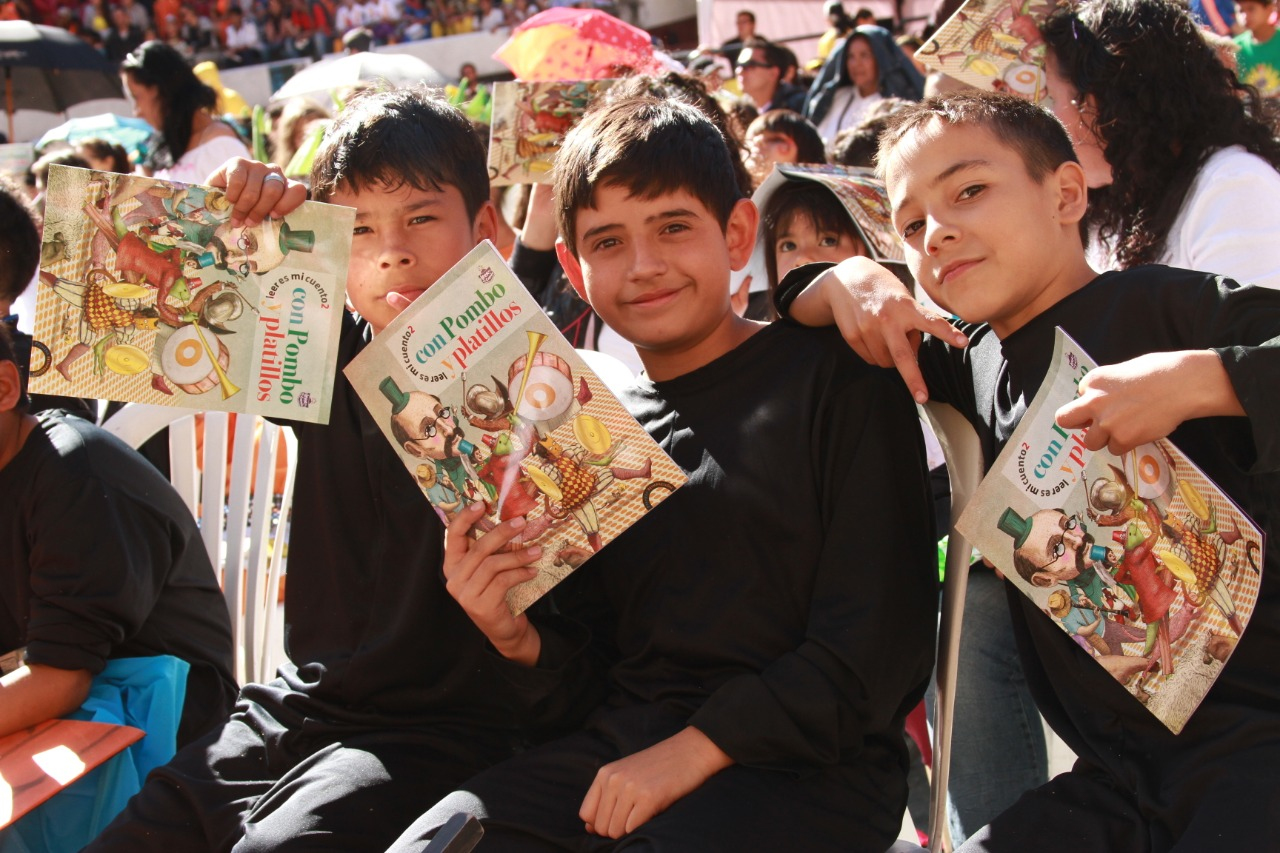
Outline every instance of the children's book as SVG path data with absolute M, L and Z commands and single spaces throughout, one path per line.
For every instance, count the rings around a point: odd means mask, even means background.
M 30 390 L 37 393 L 251 413 L 316 423 L 328 422 L 355 211 L 309 201 L 282 219 L 267 219 L 255 227 L 231 225 L 231 207 L 222 191 L 205 187 L 54 165 L 50 170 L 34 330 Z
M 494 84 L 488 165 L 491 184 L 496 186 L 550 182 L 554 160 L 566 134 L 578 121 L 591 102 L 614 84 L 613 79 L 557 82 L 501 82 Z
M 1076 643 L 1174 733 L 1179 733 L 1216 679 L 1250 621 L 1260 589 L 1264 536 L 1255 523 L 1177 448 L 1166 440 L 1146 444 L 1118 457 L 1104 450 L 1092 452 L 1084 447 L 1084 430 L 1068 431 L 1055 424 L 1055 412 L 1075 397 L 1078 383 L 1096 364 L 1059 328 L 1053 366 L 1027 412 L 957 523 L 957 529 Z
M 514 546 L 542 545 L 537 576 L 512 590 L 507 601 L 517 615 L 682 485 L 687 477 L 637 423 L 555 327 L 487 240 L 469 253 L 383 331 L 344 369 L 348 378 L 442 521 L 448 524 L 464 506 L 483 501 L 488 511 L 472 531 L 477 536 L 506 520 L 522 516 L 528 522 Z
M 737 290 L 747 277 L 751 277 L 750 292 L 767 290 L 768 274 L 765 258 L 767 250 L 764 217 L 769 201 L 778 189 L 790 181 L 812 181 L 825 187 L 836 197 L 847 212 L 870 257 L 879 263 L 906 263 L 903 249 L 892 226 L 891 208 L 883 181 L 876 177 L 873 170 L 861 167 L 820 164 L 777 164 L 751 197 L 761 214 L 753 256 L 746 267 L 731 279 L 731 290 Z
M 1041 23 L 1057 4 L 1054 0 L 968 0 L 918 50 L 915 56 L 930 69 L 941 72 L 983 90 L 1011 92 L 1040 102 L 1044 93 L 1044 47 L 1039 28 Z

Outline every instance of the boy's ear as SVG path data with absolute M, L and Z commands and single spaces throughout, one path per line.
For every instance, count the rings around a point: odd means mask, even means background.
M 735 203 L 725 227 L 726 246 L 729 252 L 732 270 L 737 271 L 745 267 L 753 253 L 759 222 L 759 210 L 752 201 L 744 198 Z
M 585 288 L 581 265 L 578 260 L 562 240 L 557 239 L 555 246 L 557 256 L 567 278 L 580 298 L 589 303 Z
M 22 395 L 22 384 L 17 364 L 12 361 L 0 361 L 0 413 L 12 411 L 16 408 Z
M 1088 186 L 1083 167 L 1077 162 L 1067 161 L 1060 165 L 1052 177 L 1057 182 L 1058 196 L 1058 216 L 1063 225 L 1077 225 L 1085 215 L 1088 202 Z
M 483 240 L 496 240 L 498 233 L 498 213 L 492 201 L 486 200 L 477 214 L 473 223 L 473 233 L 474 241 L 477 245 Z

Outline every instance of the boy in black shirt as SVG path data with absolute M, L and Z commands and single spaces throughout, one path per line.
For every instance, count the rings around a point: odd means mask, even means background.
M 502 601 L 506 590 L 529 577 L 528 552 L 497 553 L 519 526 L 508 521 L 474 544 L 465 539 L 480 510 L 471 506 L 449 527 L 445 570 L 450 590 L 510 663 L 508 673 L 544 717 L 566 723 L 588 715 L 580 730 L 485 772 L 427 813 L 393 849 L 420 849 L 426 837 L 458 810 L 483 816 L 486 835 L 479 848 L 605 850 L 626 845 L 663 850 L 884 850 L 899 831 L 906 795 L 903 718 L 922 695 L 933 656 L 934 545 L 922 443 L 914 409 L 894 378 L 852 357 L 833 333 L 815 335 L 788 323 L 767 326 L 737 317 L 730 308 L 728 277 L 750 257 L 757 211 L 737 190 L 730 153 L 716 127 L 689 105 L 640 96 L 601 107 L 569 135 L 556 164 L 562 264 L 575 287 L 610 326 L 636 345 L 647 370 L 623 402 L 689 475 L 689 482 L 553 591 L 563 619 L 513 618 Z M 605 670 L 610 690 L 604 703 L 575 689 L 585 674 Z
M 1079 224 L 1086 206 L 1085 179 L 1064 130 L 1047 111 L 1008 96 L 957 94 L 923 103 L 899 114 L 881 139 L 880 162 L 912 273 L 933 299 L 962 318 L 956 329 L 917 310 L 895 279 L 868 269 L 862 259 L 842 263 L 797 297 L 791 313 L 806 322 L 831 322 L 833 304 L 848 335 L 871 327 L 866 306 L 879 305 L 893 327 L 932 332 L 920 347 L 918 371 L 906 335 L 882 327 L 863 348 L 873 357 L 896 360 L 914 391 L 955 405 L 977 429 L 988 465 L 997 457 L 1051 364 L 1054 327 L 1060 326 L 1102 365 L 1081 381 L 1079 398 L 1058 412 L 1058 423 L 1069 430 L 1088 426 L 1087 446 L 1119 452 L 1167 435 L 1268 533 L 1274 532 L 1280 508 L 1280 456 L 1274 396 L 1280 377 L 1280 294 L 1210 275 L 1150 265 L 1096 276 L 1085 260 Z M 1082 850 L 1134 851 L 1260 849 L 1271 846 L 1280 828 L 1280 683 L 1274 668 L 1280 653 L 1280 561 L 1273 547 L 1266 556 L 1253 620 L 1212 688 L 1180 734 L 1173 735 L 1026 598 L 1013 589 L 1007 592 L 1024 668 L 1041 713 L 1079 758 L 1074 770 L 1029 793 L 960 849 L 964 851 Z M 796 270 L 778 291 L 783 306 L 819 272 L 816 266 Z
M 382 849 L 421 809 L 421 803 L 442 796 L 466 778 L 511 753 L 517 725 L 503 682 L 491 674 L 484 638 L 444 589 L 440 580 L 443 529 L 341 370 L 380 330 L 478 242 L 496 234 L 483 149 L 467 120 L 457 110 L 414 90 L 398 90 L 353 101 L 326 137 L 311 177 L 316 198 L 357 208 L 347 290 L 350 312 L 343 319 L 330 424 L 293 424 L 298 440 L 297 484 L 292 517 L 286 608 L 287 663 L 270 684 L 245 686 L 236 712 L 221 730 L 152 774 L 143 790 L 91 850 L 343 850 Z M 239 220 L 286 214 L 306 195 L 300 185 L 286 186 L 275 168 L 240 160 L 222 174 Z

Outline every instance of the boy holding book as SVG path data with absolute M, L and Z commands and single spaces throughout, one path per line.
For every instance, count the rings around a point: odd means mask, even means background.
M 417 91 L 400 90 L 353 101 L 322 144 L 311 178 L 315 198 L 357 209 L 347 289 L 351 313 L 344 316 L 330 424 L 294 424 L 299 454 L 290 538 L 289 581 L 286 592 L 286 642 L 290 660 L 270 684 L 244 686 L 236 712 L 225 726 L 151 775 L 145 788 L 90 850 L 347 850 L 382 849 L 429 802 L 512 751 L 517 729 L 510 698 L 489 665 L 484 639 L 440 583 L 444 529 L 341 371 L 370 340 L 473 246 L 497 233 L 482 145 L 462 113 Z M 241 160 L 214 178 L 225 181 L 238 223 L 293 210 L 306 194 L 298 185 L 286 185 L 275 169 Z
M 858 258 L 822 273 L 819 267 L 798 268 L 779 288 L 780 306 L 807 323 L 839 321 L 847 336 L 872 360 L 896 363 L 919 400 L 928 395 L 958 407 L 978 431 L 989 466 L 1014 429 L 1050 366 L 1055 326 L 1060 326 L 1102 365 L 1082 380 L 1080 397 L 1057 413 L 1062 428 L 1088 428 L 1087 446 L 1120 452 L 1166 435 L 1269 533 L 1275 529 L 1280 483 L 1274 390 L 1280 377 L 1280 295 L 1211 275 L 1155 266 L 1097 275 L 1086 263 L 1080 226 L 1086 205 L 1085 177 L 1064 130 L 1050 114 L 1016 97 L 959 93 L 925 102 L 899 113 L 882 139 L 879 161 L 912 272 L 932 299 L 962 319 L 956 328 L 920 310 L 897 281 Z M 1007 590 L 1014 626 L 1029 684 L 1044 717 L 1080 759 L 1072 771 L 1029 793 L 962 847 L 961 851 L 1261 849 L 1280 831 L 1280 784 L 1273 770 L 1280 758 L 1280 683 L 1273 668 L 1280 653 L 1280 565 L 1273 548 L 1266 557 L 1253 621 L 1202 703 L 1181 733 L 1175 736 L 1022 594 Z M 1076 561 L 1078 540 L 1062 531 L 1047 539 L 1034 561 L 1048 572 Z M 906 331 L 928 331 L 916 363 Z
M 765 326 L 739 317 L 729 308 L 728 277 L 751 256 L 758 214 L 734 183 L 732 156 L 714 125 L 687 104 L 642 96 L 599 107 L 569 134 L 555 166 L 562 263 L 572 284 L 610 326 L 636 345 L 647 372 L 623 398 L 629 409 L 690 476 L 688 482 L 553 591 L 560 619 L 512 617 L 502 598 L 513 584 L 529 579 L 528 552 L 500 553 L 520 527 L 510 520 L 474 543 L 465 535 L 482 510 L 471 506 L 449 528 L 445 571 L 451 591 L 509 663 L 508 675 L 543 717 L 568 722 L 589 715 L 576 732 L 523 754 L 473 779 L 424 815 L 392 849 L 415 849 L 457 811 L 482 816 L 487 834 L 480 848 L 606 850 L 622 844 L 661 850 L 884 850 L 898 833 L 907 793 L 902 720 L 922 695 L 932 664 L 935 556 L 923 448 L 913 406 L 894 378 L 850 356 L 838 337 L 781 323 Z M 603 704 L 573 689 L 603 670 L 611 690 Z

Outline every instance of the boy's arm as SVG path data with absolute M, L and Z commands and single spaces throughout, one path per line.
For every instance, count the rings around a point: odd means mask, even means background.
M 592 643 L 591 629 L 569 618 L 552 613 L 543 598 L 525 613 L 514 617 L 505 600 L 510 589 L 533 578 L 538 570 L 528 565 L 542 554 L 539 546 L 501 552 L 526 524 L 522 517 L 505 521 L 475 540 L 468 533 L 483 515 L 484 503 L 474 503 L 460 511 L 446 531 L 444 572 L 446 588 L 489 641 L 501 659 L 495 662 L 499 672 L 526 707 L 520 714 L 527 728 L 535 731 L 545 727 L 560 728 L 576 724 L 602 700 L 604 660 Z M 567 594 L 567 584 L 562 584 L 553 593 Z M 578 606 L 599 609 L 598 604 Z
M 1168 435 L 1185 421 L 1197 418 L 1244 415 L 1249 433 L 1223 433 L 1221 439 L 1241 467 L 1254 473 L 1280 470 L 1280 413 L 1277 409 L 1275 389 L 1280 386 L 1280 292 L 1267 288 L 1242 286 L 1227 278 L 1179 282 L 1178 298 L 1170 296 L 1167 306 L 1155 309 L 1148 320 L 1171 328 L 1183 350 L 1151 353 L 1092 371 L 1081 384 L 1083 396 L 1060 411 L 1063 427 L 1098 423 L 1097 435 L 1091 427 L 1088 446 L 1124 449 Z M 1252 446 L 1239 440 L 1244 435 L 1252 435 Z
M 1242 416 L 1246 414 L 1218 354 L 1212 350 L 1151 353 L 1113 365 L 1099 367 L 1086 375 L 1079 385 L 1079 397 L 1057 410 L 1057 423 L 1065 429 L 1089 428 L 1084 442 L 1090 451 L 1107 447 L 1112 454 L 1121 455 L 1142 444 L 1166 437 L 1185 421 L 1196 418 L 1220 416 Z
M 897 277 L 869 258 L 853 257 L 834 265 L 808 264 L 792 270 L 779 285 L 775 294 L 775 303 L 780 315 L 810 326 L 837 325 L 846 341 L 864 360 L 882 367 L 896 367 L 916 402 L 924 403 L 928 398 L 928 388 L 915 360 L 922 333 L 931 334 L 952 345 L 964 347 L 968 339 L 947 321 L 918 303 Z
M 932 668 L 936 610 L 936 553 L 924 455 L 916 413 L 898 380 L 880 371 L 870 371 L 839 393 L 815 433 L 824 437 L 815 465 L 820 473 L 827 535 L 810 601 L 809 622 L 805 642 L 758 672 L 739 675 L 716 690 L 677 735 L 600 769 L 579 813 L 595 832 L 614 838 L 630 831 L 692 791 L 732 762 L 802 774 L 847 759 L 862 750 L 867 732 L 881 734 L 920 698 Z M 775 559 L 785 565 L 787 551 L 780 542 Z
M 86 669 L 69 670 L 36 664 L 21 667 L 0 679 L 0 738 L 47 720 L 65 716 L 80 706 L 87 698 L 93 677 Z
M 524 614 L 514 617 L 506 603 L 506 595 L 514 586 L 535 578 L 538 569 L 528 564 L 542 556 L 538 545 L 507 552 L 499 552 L 525 527 L 525 518 L 519 517 L 503 522 L 477 540 L 471 540 L 470 531 L 484 514 L 484 503 L 474 503 L 461 510 L 446 530 L 443 571 L 446 581 L 446 588 L 493 646 L 505 658 L 529 668 L 537 664 L 541 650 L 541 639 L 538 631 Z

